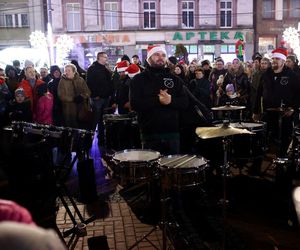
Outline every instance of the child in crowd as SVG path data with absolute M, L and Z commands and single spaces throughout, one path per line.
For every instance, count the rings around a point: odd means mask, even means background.
M 23 89 L 22 88 L 18 88 L 15 90 L 14 97 L 15 95 L 14 100 L 12 100 L 9 104 L 7 109 L 8 117 L 10 121 L 19 121 L 32 122 L 32 117 L 31 106 L 30 101 L 26 100 L 25 99 L 25 93 Z
M 47 124 L 52 125 L 53 123 L 53 119 L 52 115 L 53 109 L 53 96 L 49 91 L 46 83 L 44 83 L 37 87 L 38 98 L 36 112 L 34 116 L 34 121 L 41 124 Z

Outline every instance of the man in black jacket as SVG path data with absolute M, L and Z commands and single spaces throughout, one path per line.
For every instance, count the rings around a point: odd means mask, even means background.
M 91 92 L 91 97 L 93 102 L 94 114 L 94 119 L 93 126 L 95 129 L 98 124 L 98 145 L 104 145 L 104 134 L 103 115 L 104 109 L 108 107 L 111 96 L 113 92 L 113 85 L 111 79 L 111 73 L 105 66 L 107 62 L 108 58 L 107 54 L 104 52 L 99 52 L 97 55 L 97 61 L 93 62 L 93 64 L 88 68 L 86 77 L 86 81 L 89 88 Z
M 180 146 L 179 133 L 179 111 L 185 109 L 188 104 L 188 98 L 183 88 L 183 81 L 170 73 L 168 68 L 166 68 L 167 58 L 166 52 L 164 48 L 159 46 L 149 46 L 147 56 L 147 60 L 149 65 L 142 73 L 137 75 L 131 80 L 130 87 L 130 102 L 132 109 L 136 111 L 138 116 L 138 120 L 141 132 L 141 137 L 143 148 L 156 150 L 163 154 L 175 154 L 179 153 Z
M 287 52 L 283 47 L 272 51 L 272 68 L 267 70 L 262 76 L 258 87 L 256 100 L 253 112 L 253 121 L 259 121 L 259 114 L 263 114 L 262 119 L 267 122 L 267 129 L 269 134 L 271 134 L 270 138 L 279 138 L 279 152 L 277 152 L 279 157 L 286 157 L 288 146 L 289 146 L 293 129 L 293 119 L 294 111 L 298 109 L 298 101 L 300 93 L 300 86 L 298 82 L 298 78 L 292 70 L 285 66 L 285 63 Z M 262 103 L 263 110 L 261 110 L 261 105 Z

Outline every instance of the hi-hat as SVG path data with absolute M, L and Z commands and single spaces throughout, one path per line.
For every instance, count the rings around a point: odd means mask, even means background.
M 200 127 L 196 128 L 196 133 L 200 139 L 207 139 L 221 137 L 225 137 L 240 134 L 256 134 L 246 129 L 242 129 L 231 127 L 230 125 L 224 124 L 220 127 Z
M 269 108 L 265 109 L 268 111 L 277 112 L 284 112 L 295 111 L 293 109 L 289 107 L 287 108 L 282 107 L 278 107 L 276 108 Z
M 227 111 L 238 110 L 244 109 L 247 107 L 243 106 L 238 106 L 230 105 L 226 105 L 224 106 L 214 107 L 210 109 L 214 110 Z

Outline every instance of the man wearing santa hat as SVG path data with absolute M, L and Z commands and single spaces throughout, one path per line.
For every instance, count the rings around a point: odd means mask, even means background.
M 287 150 L 290 143 L 293 127 L 293 121 L 294 111 L 299 108 L 298 101 L 300 94 L 300 85 L 294 72 L 287 67 L 285 65 L 287 54 L 287 49 L 281 47 L 272 51 L 272 67 L 265 72 L 262 75 L 257 92 L 256 100 L 254 104 L 253 120 L 258 121 L 261 115 L 262 120 L 267 122 L 267 134 L 270 135 L 270 143 L 272 143 L 272 138 L 278 139 L 274 143 L 277 152 L 275 152 L 278 157 L 285 157 L 287 154 Z
M 114 109 L 118 108 L 118 113 L 121 114 L 126 114 L 130 111 L 129 110 L 128 90 L 129 88 L 127 84 L 126 85 L 128 78 L 126 70 L 128 68 L 129 64 L 128 60 L 124 60 L 117 63 L 115 71 L 117 72 L 118 76 L 115 76 L 114 81 L 114 86 L 115 90 L 113 98 L 113 105 L 112 105 Z
M 167 54 L 165 49 L 160 46 L 149 46 L 147 53 L 147 61 L 149 65 L 143 72 L 137 75 L 131 80 L 130 87 L 130 103 L 133 110 L 137 112 L 141 135 L 142 146 L 146 149 L 152 149 L 158 151 L 162 154 L 174 154 L 179 153 L 180 144 L 179 135 L 179 111 L 185 109 L 188 104 L 188 98 L 183 88 L 183 81 L 170 73 L 168 68 L 166 68 L 167 60 Z

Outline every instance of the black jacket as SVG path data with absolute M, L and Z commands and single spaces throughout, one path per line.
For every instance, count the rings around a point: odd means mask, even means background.
M 179 111 L 185 109 L 188 104 L 188 98 L 183 88 L 183 84 L 182 80 L 170 73 L 168 68 L 159 69 L 148 67 L 143 72 L 137 75 L 131 80 L 130 87 L 130 103 L 133 110 L 137 112 L 139 125 L 141 129 L 142 133 L 152 134 L 159 133 L 170 133 L 179 132 Z M 168 105 L 162 105 L 159 100 L 159 94 L 160 90 L 164 90 L 168 88 L 168 92 L 172 97 L 171 103 Z
M 282 102 L 286 107 L 291 107 L 295 109 L 299 108 L 300 85 L 297 77 L 295 73 L 290 69 L 285 66 L 284 67 L 281 73 L 274 73 L 273 69 L 269 69 L 263 73 L 257 92 L 257 94 L 253 112 L 256 114 L 261 113 L 260 106 L 261 108 L 261 96 L 263 99 L 263 103 L 262 101 L 264 112 L 269 108 L 276 108 L 280 107 Z
M 113 85 L 111 79 L 111 73 L 104 65 L 100 64 L 96 61 L 88 68 L 86 78 L 86 82 L 91 92 L 91 97 L 94 98 L 94 97 L 107 98 L 111 96 L 113 92 Z

